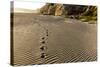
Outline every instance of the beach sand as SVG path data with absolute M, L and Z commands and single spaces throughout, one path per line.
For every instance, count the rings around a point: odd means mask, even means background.
M 97 29 L 96 24 L 90 24 L 79 21 L 74 19 L 69 19 L 68 17 L 68 22 L 66 18 L 66 23 L 64 19 L 65 18 L 52 16 L 44 15 L 39 15 L 32 13 L 15 13 L 13 19 L 14 20 L 10 23 L 13 23 L 13 30 L 10 32 L 13 32 L 13 47 L 10 48 L 14 48 L 13 49 L 12 53 L 13 55 L 11 59 L 13 59 L 13 60 L 12 64 L 17 65 L 24 65 L 41 64 L 45 64 L 62 63 L 78 62 L 82 62 L 95 61 L 97 60 Z M 43 47 L 43 49 L 40 48 Z

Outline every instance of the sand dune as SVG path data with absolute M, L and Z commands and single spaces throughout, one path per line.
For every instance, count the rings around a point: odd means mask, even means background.
M 13 34 L 14 34 L 13 43 L 13 50 L 14 54 L 12 59 L 15 61 L 11 62 L 15 65 L 23 65 L 40 64 L 46 64 L 59 63 L 76 62 L 94 61 L 98 60 L 97 59 L 97 55 L 96 34 L 97 29 L 96 28 L 96 24 L 88 24 L 81 22 L 77 20 L 75 20 L 67 19 L 71 21 L 67 21 L 66 19 L 66 23 L 64 19 L 59 17 L 55 18 L 53 17 L 55 16 L 47 16 L 39 15 L 35 15 L 31 13 L 25 13 L 19 14 L 15 13 L 14 16 L 14 22 L 13 20 L 14 25 Z M 70 22 L 72 23 L 69 23 Z

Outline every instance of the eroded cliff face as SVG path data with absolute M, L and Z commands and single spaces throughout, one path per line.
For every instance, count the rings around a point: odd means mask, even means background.
M 55 15 L 56 16 L 63 15 L 64 9 L 63 5 L 61 4 L 56 4 Z
M 87 18 L 89 20 L 93 19 L 94 20 L 98 19 L 97 18 L 96 15 L 97 17 L 97 7 L 95 6 L 89 6 L 81 5 L 77 5 L 63 4 L 58 4 L 52 3 L 48 3 L 40 9 L 40 13 L 44 15 L 50 15 L 59 16 L 70 17 L 74 17 L 80 19 Z
M 45 15 L 54 15 L 59 16 L 63 15 L 64 8 L 63 4 L 58 4 L 50 3 L 52 4 L 47 4 L 40 9 L 40 13 L 44 14 Z

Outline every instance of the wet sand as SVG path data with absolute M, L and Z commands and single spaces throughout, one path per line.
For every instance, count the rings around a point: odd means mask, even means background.
M 13 49 L 14 53 L 13 54 L 13 64 L 16 65 L 25 65 L 40 64 L 44 64 L 61 63 L 78 62 L 96 61 L 97 59 L 97 46 L 96 37 L 97 31 L 96 24 L 90 24 L 86 23 L 73 19 L 69 19 L 69 18 L 65 20 L 65 19 L 61 17 L 57 17 L 44 15 L 38 15 L 30 13 L 15 13 L 14 15 L 13 28 Z

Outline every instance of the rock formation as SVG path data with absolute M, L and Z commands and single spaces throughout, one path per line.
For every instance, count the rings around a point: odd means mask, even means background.
M 47 4 L 40 9 L 40 13 L 44 14 L 45 15 L 54 15 L 58 16 L 63 15 L 63 13 L 64 9 L 63 4 L 56 4 L 50 3 L 52 4 Z
M 82 18 L 80 19 L 84 18 L 90 20 L 92 19 L 95 20 L 97 19 L 96 15 L 97 17 L 97 7 L 95 6 L 91 6 L 81 5 L 77 5 L 63 4 L 52 3 L 48 3 L 40 9 L 40 13 L 44 15 L 49 15 L 60 16 L 69 17 L 73 17 L 78 19 Z

